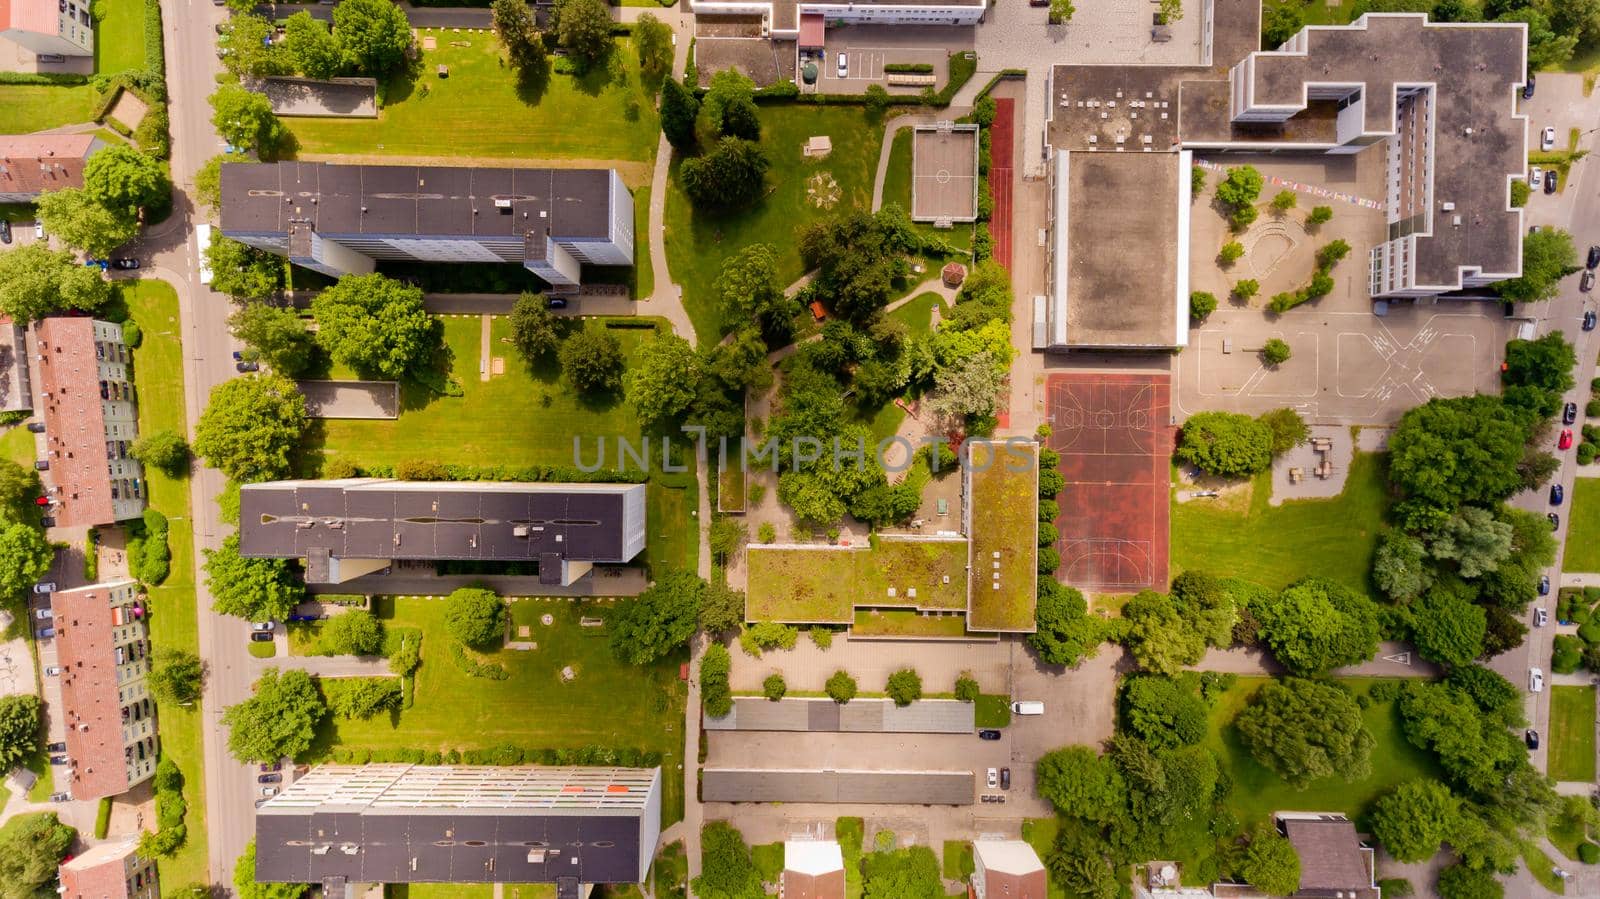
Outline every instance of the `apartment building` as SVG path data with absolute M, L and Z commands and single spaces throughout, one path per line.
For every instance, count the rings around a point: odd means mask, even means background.
M 33 203 L 45 192 L 83 187 L 83 170 L 89 158 L 107 146 L 106 142 L 93 134 L 26 134 L 22 135 L 0 135 L 0 203 Z M 1 8 L 7 0 L 0 0 Z
M 57 706 L 64 730 L 69 781 L 64 786 L 76 801 L 119 795 L 154 775 L 158 752 L 155 706 L 145 680 L 150 668 L 148 633 L 136 581 L 126 580 L 54 592 L 51 597 L 53 640 L 59 674 L 46 678 L 47 701 Z
M 221 173 L 222 233 L 231 239 L 287 257 L 292 263 L 332 276 L 373 271 L 378 260 L 521 264 L 559 292 L 578 288 L 583 266 L 632 266 L 634 255 L 634 211 L 632 197 L 615 170 L 353 165 L 307 162 L 224 165 Z
M 160 891 L 155 860 L 142 858 L 137 853 L 138 835 L 131 836 L 91 846 L 62 864 L 58 870 L 59 894 L 63 899 L 159 899 Z
M 51 54 L 71 56 L 93 56 L 95 33 L 90 3 L 85 0 L 0 0 L 0 35 L 38 54 Z
M 137 432 L 137 410 L 130 368 L 131 349 L 125 344 L 121 325 L 77 316 L 43 318 L 34 325 L 32 370 L 36 393 L 34 410 L 44 421 L 47 470 L 42 474 L 51 491 L 51 512 L 57 528 L 99 526 L 139 517 L 147 504 L 147 493 L 142 465 L 130 455 Z

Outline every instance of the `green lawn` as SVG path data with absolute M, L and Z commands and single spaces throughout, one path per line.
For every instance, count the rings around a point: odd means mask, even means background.
M 36 460 L 36 441 L 33 433 L 28 431 L 21 423 L 8 428 L 0 438 L 0 456 L 26 468 L 31 468 Z
M 674 280 L 683 287 L 685 305 L 700 340 L 715 340 L 722 332 L 713 289 L 725 258 L 753 243 L 772 243 L 779 251 L 778 281 L 785 286 L 804 273 L 796 242 L 796 231 L 807 224 L 851 207 L 870 208 L 872 185 L 881 144 L 882 122 L 871 118 L 859 107 L 822 107 L 780 104 L 761 107 L 762 143 L 772 160 L 767 196 L 750 209 L 724 217 L 695 213 L 677 182 L 675 161 L 666 206 L 666 251 Z M 810 136 L 829 135 L 833 149 L 824 159 L 804 158 L 800 150 Z
M 851 632 L 859 636 L 891 636 L 911 638 L 935 637 L 981 639 L 989 635 L 974 634 L 967 631 L 965 616 L 957 614 L 925 615 L 917 611 L 905 609 L 861 608 L 855 610 Z
M 908 327 L 910 336 L 915 337 L 931 333 L 933 308 L 942 304 L 942 296 L 932 292 L 923 292 L 888 314 L 889 318 L 903 323 Z M 893 402 L 883 404 L 866 423 L 875 441 L 881 441 L 896 434 L 906 415 L 905 411 Z
M 336 745 L 377 749 L 413 748 L 427 750 L 486 748 L 509 743 L 532 749 L 591 746 L 634 747 L 663 753 L 664 824 L 682 816 L 682 723 L 687 691 L 677 677 L 682 651 L 652 666 L 637 668 L 614 661 L 604 627 L 580 627 L 579 617 L 605 617 L 615 605 L 606 601 L 526 600 L 510 604 L 514 636 L 521 639 L 515 627 L 528 626 L 536 651 L 499 650 L 482 654 L 483 661 L 504 666 L 511 674 L 507 680 L 468 677 L 451 662 L 444 622 L 445 603 L 436 599 L 400 598 L 378 603 L 377 614 L 389 624 L 423 629 L 423 664 L 417 673 L 414 706 L 396 715 L 360 720 L 331 719 L 321 728 L 307 761 L 318 762 Z M 569 665 L 575 670 L 575 679 L 563 682 L 559 673 Z M 544 613 L 554 616 L 554 625 L 546 626 L 539 620 Z
M 972 469 L 970 490 L 972 558 L 974 580 L 968 618 L 973 630 L 1014 631 L 1032 629 L 1034 622 L 1037 555 L 1037 453 L 1032 454 L 1031 464 L 1019 472 L 1019 462 L 996 444 L 969 442 Z
M 144 0 L 94 0 L 93 11 L 95 22 L 95 72 L 100 73 L 115 73 L 133 69 L 141 69 L 145 66 L 144 21 Z
M 1241 677 L 1232 688 L 1221 695 L 1211 712 L 1207 745 L 1217 756 L 1223 773 L 1233 785 L 1227 802 L 1245 829 L 1269 818 L 1274 811 L 1287 809 L 1343 812 L 1359 822 L 1372 801 L 1399 783 L 1416 778 L 1438 776 L 1438 768 L 1432 756 L 1408 743 L 1402 732 L 1399 713 L 1394 702 L 1374 702 L 1362 715 L 1374 740 L 1371 776 L 1361 781 L 1349 784 L 1336 776 L 1316 781 L 1304 790 L 1297 790 L 1254 760 L 1230 724 L 1258 689 L 1271 679 L 1262 677 Z M 1367 692 L 1379 680 L 1366 678 L 1344 678 L 1339 681 L 1359 694 Z
M 634 212 L 634 236 L 635 242 L 634 263 L 634 299 L 643 299 L 651 296 L 654 289 L 654 277 L 653 264 L 649 250 L 649 211 L 651 187 L 647 185 L 633 190 Z M 684 335 L 687 339 L 691 335 Z
M 1548 774 L 1555 780 L 1593 782 L 1596 778 L 1596 688 L 1592 686 L 1573 686 L 1557 685 L 1551 687 L 1551 697 Z
M 161 281 L 144 280 L 126 283 L 120 291 L 131 318 L 139 324 L 144 338 L 134 357 L 135 381 L 139 404 L 139 426 L 143 433 L 164 429 L 186 434 L 182 347 L 177 298 L 171 286 Z M 172 647 L 198 652 L 197 625 L 189 483 L 185 478 L 174 479 L 152 468 L 146 474 L 152 506 L 165 514 L 170 522 L 171 573 L 165 583 L 150 590 L 150 638 L 154 648 Z M 185 778 L 187 842 L 173 858 L 159 860 L 160 877 L 172 888 L 195 882 L 208 882 L 202 743 L 202 710 L 163 703 L 158 705 L 161 751 L 178 765 Z
M 898 203 L 908 214 L 912 211 L 911 178 L 913 163 L 913 128 L 907 127 L 898 130 L 892 142 L 890 158 L 886 172 L 882 197 L 884 206 Z M 973 240 L 974 225 L 970 223 L 956 223 L 951 229 L 937 229 L 932 224 L 916 223 L 913 228 L 925 236 L 941 240 L 959 248 L 970 249 Z
M 22 85 L 0 84 L 0 134 L 14 134 L 34 132 L 66 125 L 90 122 L 98 109 L 100 96 L 92 86 Z
M 1171 553 L 1174 575 L 1184 570 L 1197 569 L 1244 578 L 1275 590 L 1307 576 L 1325 577 L 1362 592 L 1368 592 L 1367 570 L 1387 506 L 1384 457 L 1358 452 L 1353 459 L 1344 491 L 1335 499 L 1289 501 L 1280 506 L 1269 506 L 1271 482 L 1268 472 L 1256 477 L 1247 507 L 1242 498 L 1195 499 L 1171 506 Z
M 407 75 L 397 76 L 387 87 L 386 101 L 377 119 L 286 118 L 301 154 L 331 154 L 437 156 L 444 154 L 441 136 L 448 136 L 448 153 L 461 158 L 484 157 L 652 161 L 657 144 L 659 124 L 652 100 L 639 82 L 637 57 L 628 39 L 619 39 L 613 67 L 599 66 L 583 77 L 551 73 L 542 90 L 522 90 L 502 57 L 499 41 L 487 32 L 423 29 L 420 35 L 437 38 L 437 50 L 424 51 L 415 82 Z M 439 65 L 449 66 L 448 78 L 437 75 Z M 613 79 L 610 69 L 619 69 L 621 77 Z
M 1590 478 L 1576 478 L 1573 486 L 1570 506 L 1567 512 L 1569 526 L 1563 559 L 1563 570 L 1571 572 L 1600 572 L 1600 479 Z

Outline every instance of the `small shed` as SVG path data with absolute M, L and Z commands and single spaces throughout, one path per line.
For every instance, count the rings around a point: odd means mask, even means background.
M 824 48 L 826 23 L 824 15 L 820 13 L 803 13 L 801 17 L 798 44 L 799 50 L 818 50 Z
M 828 156 L 831 152 L 831 137 L 824 135 L 811 136 L 803 148 L 803 155 L 807 157 L 820 158 Z

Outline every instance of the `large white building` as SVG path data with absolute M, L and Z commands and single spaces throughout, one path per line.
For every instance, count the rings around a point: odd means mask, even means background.
M 297 265 L 333 276 L 373 272 L 377 260 L 465 263 L 510 263 L 525 266 L 558 291 L 577 288 L 583 266 L 632 266 L 634 258 L 634 211 L 633 198 L 615 170 L 353 165 L 281 162 L 223 165 L 221 174 L 222 234 L 237 241 L 284 256 Z
M 0 35 L 37 54 L 53 54 L 69 56 L 92 56 L 94 52 L 94 28 L 90 5 L 86 0 L 0 0 Z

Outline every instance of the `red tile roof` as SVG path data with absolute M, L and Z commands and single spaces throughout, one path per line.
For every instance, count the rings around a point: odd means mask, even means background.
M 100 144 L 93 134 L 29 134 L 25 135 L 0 135 L 0 193 L 36 193 L 83 186 L 83 168 L 86 160 Z M 56 34 L 57 4 L 52 0 L 40 5 L 31 0 L 0 0 L 0 30 L 5 30 L 6 7 L 12 7 L 13 28 Z M 41 5 L 48 13 L 47 27 L 16 23 L 17 8 Z
M 135 896 L 155 896 L 154 867 L 147 864 L 152 877 L 136 892 L 130 892 L 128 857 L 134 855 L 138 839 L 131 837 L 121 842 L 99 844 L 60 866 L 58 871 L 63 899 L 130 899 Z
M 93 799 L 120 794 L 129 788 L 114 651 L 112 613 L 106 584 L 55 592 L 51 597 L 58 663 L 63 669 L 60 680 L 67 749 L 72 766 L 70 790 L 75 800 Z
M 115 521 L 109 469 L 107 462 L 104 412 L 99 389 L 99 367 L 90 317 L 49 317 L 36 323 L 37 351 L 44 359 L 34 362 L 40 405 L 35 409 L 45 419 L 50 480 L 59 487 L 55 517 L 58 527 L 105 525 Z

